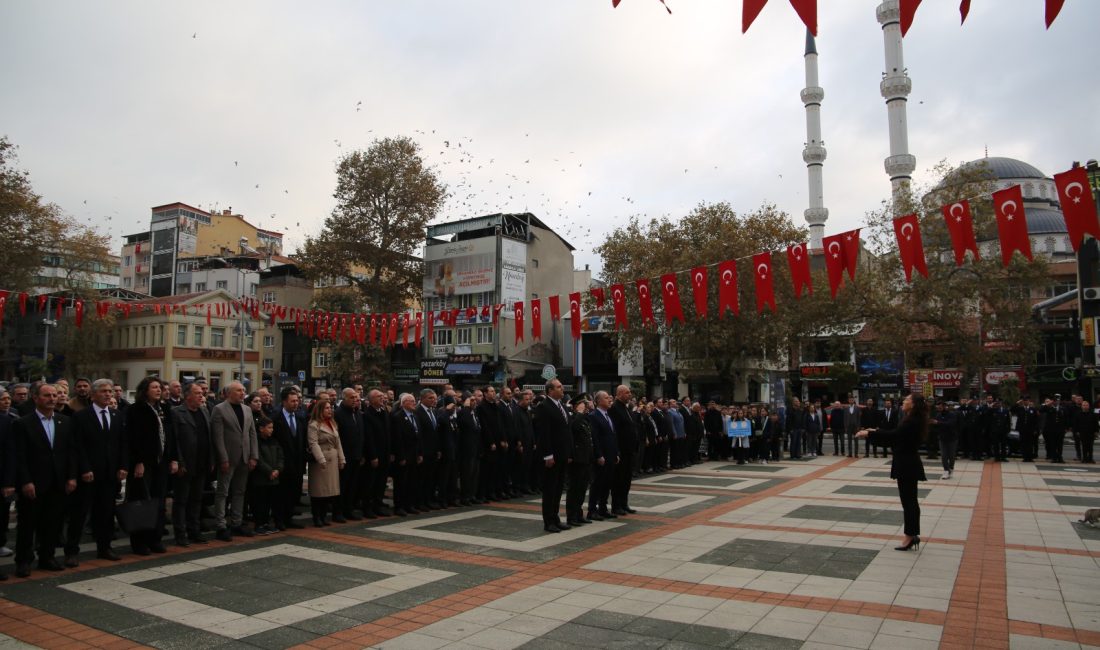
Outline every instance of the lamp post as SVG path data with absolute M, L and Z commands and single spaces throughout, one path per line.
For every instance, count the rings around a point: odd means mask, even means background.
M 44 330 L 45 331 L 44 338 L 43 351 L 44 373 L 41 380 L 45 381 L 49 371 L 48 367 L 49 353 L 49 340 L 50 328 L 54 327 L 58 324 L 56 320 L 49 318 L 50 308 L 52 297 L 47 296 L 46 307 L 45 311 L 46 317 L 43 318 Z

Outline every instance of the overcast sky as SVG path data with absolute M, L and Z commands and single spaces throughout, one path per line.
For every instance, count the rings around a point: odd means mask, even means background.
M 100 224 L 116 238 L 148 227 L 150 207 L 178 200 L 207 209 L 231 208 L 262 227 L 283 231 L 288 252 L 320 227 L 333 206 L 334 164 L 343 151 L 367 147 L 375 137 L 405 135 L 416 139 L 453 194 L 441 221 L 503 211 L 535 213 L 577 247 L 576 264 L 600 266 L 592 248 L 631 216 L 682 215 L 700 202 L 728 201 L 740 212 L 773 202 L 801 223 L 807 203 L 807 175 L 800 155 L 806 138 L 804 106 L 804 28 L 787 1 L 771 1 L 747 34 L 740 34 L 741 0 L 669 0 L 672 16 L 655 0 L 624 0 L 617 10 L 606 0 L 424 0 L 329 2 L 5 2 L 0 5 L 0 57 L 5 63 L 0 96 L 0 132 L 20 146 L 20 160 L 39 192 L 77 218 Z M 975 2 L 966 24 L 960 28 L 956 0 L 924 2 L 905 41 L 905 58 L 914 89 L 908 105 L 910 146 L 922 181 L 938 160 L 961 162 L 989 155 L 1019 158 L 1051 175 L 1100 154 L 1095 46 L 1100 1 L 1069 1 L 1049 32 L 1043 27 L 1043 1 Z M 888 154 L 887 115 L 878 87 L 884 65 L 882 32 L 875 18 L 876 0 L 821 1 L 819 39 L 823 137 L 829 154 L 824 170 L 827 235 L 857 226 L 890 192 L 882 161 Z

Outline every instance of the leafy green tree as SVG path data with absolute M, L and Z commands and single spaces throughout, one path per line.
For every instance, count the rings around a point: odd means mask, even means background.
M 341 158 L 336 167 L 335 206 L 319 234 L 308 237 L 298 256 L 301 266 L 310 279 L 343 279 L 357 290 L 371 312 L 396 312 L 419 300 L 422 292 L 423 265 L 417 254 L 423 243 L 427 224 L 438 216 L 447 195 L 446 188 L 434 170 L 424 164 L 418 145 L 408 137 L 376 139 L 367 150 L 352 151 Z

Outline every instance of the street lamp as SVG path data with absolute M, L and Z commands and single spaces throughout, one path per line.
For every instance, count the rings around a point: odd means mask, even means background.
M 49 318 L 51 297 L 47 296 L 45 315 L 42 321 L 45 327 L 43 350 L 44 374 L 41 380 L 45 381 L 48 373 L 49 343 L 49 339 L 50 327 L 57 327 L 58 321 L 53 319 Z

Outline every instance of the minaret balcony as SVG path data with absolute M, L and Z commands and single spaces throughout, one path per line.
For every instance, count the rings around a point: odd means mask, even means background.
M 911 174 L 916 168 L 916 160 L 915 156 L 908 154 L 889 156 L 884 162 L 884 167 L 886 172 L 890 177 L 907 176 Z
M 805 163 L 810 164 L 822 164 L 826 159 L 827 153 L 825 147 L 819 144 L 810 144 L 804 148 L 802 156 Z
M 819 87 L 807 87 L 802 90 L 800 94 L 802 102 L 805 104 L 819 104 L 823 101 L 825 94 L 823 88 Z
M 912 83 L 908 76 L 903 73 L 901 74 L 889 75 L 883 78 L 880 84 L 880 90 L 883 97 L 888 100 L 907 97 L 911 93 Z

